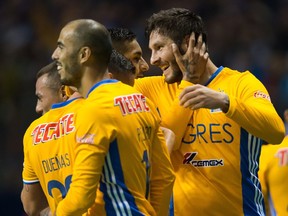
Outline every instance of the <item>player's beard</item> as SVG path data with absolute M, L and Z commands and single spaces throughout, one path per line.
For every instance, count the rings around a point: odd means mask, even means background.
M 82 74 L 81 69 L 81 65 L 78 63 L 76 55 L 71 55 L 70 57 L 70 61 L 66 64 L 64 66 L 64 75 L 66 76 L 61 76 L 61 82 L 63 85 L 72 86 L 79 88 L 79 87 L 81 83 Z
M 177 82 L 181 82 L 181 81 L 183 77 L 183 75 L 181 71 L 176 62 L 176 60 L 170 63 L 170 67 L 169 70 L 171 70 L 167 75 L 166 77 L 165 75 L 165 82 L 168 82 L 166 83 L 171 84 Z

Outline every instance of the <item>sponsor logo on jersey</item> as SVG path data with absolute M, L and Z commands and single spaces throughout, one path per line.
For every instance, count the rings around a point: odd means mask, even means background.
M 195 125 L 189 123 L 187 126 L 187 131 L 182 139 L 182 143 L 187 144 L 199 143 L 216 144 L 230 144 L 234 141 L 234 137 L 232 127 L 233 126 L 229 123 L 220 124 L 216 122 L 214 123 L 210 122 L 212 123 L 207 124 L 203 123 L 199 123 Z
M 67 135 L 73 132 L 75 128 L 74 125 L 74 114 L 72 113 L 73 114 L 68 114 L 60 118 L 58 122 L 54 122 L 44 123 L 36 126 L 31 135 L 33 136 L 33 144 L 35 145 L 49 141 L 54 139 L 55 140 L 65 135 Z
M 94 140 L 95 134 L 92 134 L 89 133 L 85 134 L 85 135 L 81 137 L 77 137 L 76 139 L 78 143 L 80 143 L 93 144 L 94 142 Z
M 130 114 L 138 112 L 146 112 L 150 111 L 150 109 L 147 105 L 145 96 L 141 94 L 133 94 L 129 95 L 121 96 L 114 98 L 114 106 L 119 106 L 121 112 L 123 116 L 124 115 Z
M 280 168 L 282 166 L 288 166 L 288 147 L 284 147 L 286 148 L 281 148 L 276 152 L 275 157 L 279 158 L 279 164 Z
M 184 155 L 183 164 L 189 164 L 195 167 L 211 167 L 224 166 L 224 160 L 222 159 L 211 159 L 195 160 L 195 156 L 196 157 L 198 153 L 196 152 L 186 152 Z
M 221 108 L 217 108 L 216 109 L 212 109 L 211 108 L 210 113 L 217 113 L 222 112 Z
M 253 93 L 255 94 L 253 94 L 255 98 L 261 98 L 269 100 L 267 101 L 272 101 L 270 100 L 270 96 L 267 94 L 259 90 L 255 92 Z

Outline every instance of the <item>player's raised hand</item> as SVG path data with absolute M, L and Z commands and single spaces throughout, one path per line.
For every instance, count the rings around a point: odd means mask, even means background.
M 208 59 L 209 55 L 206 50 L 206 44 L 203 42 L 202 35 L 203 34 L 199 35 L 197 42 L 196 43 L 195 34 L 194 31 L 190 36 L 188 45 L 187 50 L 185 54 L 181 55 L 179 49 L 175 43 L 172 44 L 172 49 L 177 63 L 183 75 L 183 80 L 185 80 L 194 83 L 198 83 L 201 76 L 204 73 Z
M 181 93 L 179 97 L 180 105 L 186 108 L 190 108 L 195 110 L 201 108 L 216 109 L 220 108 L 223 112 L 227 112 L 229 108 L 229 98 L 227 94 L 213 90 L 205 86 L 198 84 L 195 85 L 186 87 Z

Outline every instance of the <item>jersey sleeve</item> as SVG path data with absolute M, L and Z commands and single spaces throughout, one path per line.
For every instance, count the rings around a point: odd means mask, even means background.
M 164 77 L 158 77 L 149 77 L 135 80 L 135 83 L 134 87 L 143 94 L 154 102 L 157 107 L 157 103 L 154 101 L 158 101 L 157 97 L 158 97 L 160 91 L 166 97 L 170 98 L 171 96 L 164 94 L 171 94 L 173 88 L 169 89 L 169 85 L 176 85 L 176 91 L 175 95 L 173 99 L 172 103 L 165 115 L 161 114 L 162 121 L 161 122 L 161 126 L 168 128 L 174 132 L 175 136 L 175 142 L 173 150 L 179 149 L 189 121 L 192 119 L 193 110 L 180 106 L 179 100 L 179 96 L 185 87 L 193 85 L 193 84 L 187 81 L 182 80 L 179 86 L 177 86 L 176 83 L 172 84 L 164 84 Z
M 288 185 L 286 181 L 288 177 L 288 137 L 286 137 L 281 145 L 277 145 L 278 149 L 276 150 L 270 151 L 270 154 L 274 154 L 272 159 L 270 160 L 268 165 L 269 169 L 265 173 L 267 187 L 268 189 L 269 200 L 272 205 L 269 206 L 278 213 L 276 215 L 288 215 L 288 208 L 287 210 L 288 203 Z M 277 146 L 272 146 L 275 147 Z
M 262 139 L 268 143 L 279 143 L 283 140 L 285 132 L 283 121 L 277 113 L 272 103 L 271 103 L 269 95 L 266 89 L 262 83 L 250 73 L 243 73 L 237 84 L 232 86 L 237 87 L 235 96 L 229 95 L 230 104 L 228 112 L 226 114 L 227 116 L 236 122 L 250 133 Z
M 26 131 L 23 138 L 23 146 L 24 158 L 22 175 L 23 183 L 25 184 L 29 184 L 38 183 L 39 181 L 39 180 L 36 174 L 33 169 L 32 164 L 29 157 L 29 145 L 32 145 L 31 134 L 31 127 L 33 126 L 30 126 Z
M 108 135 L 109 134 L 113 133 L 105 121 L 110 116 L 101 110 L 97 110 L 90 108 L 78 112 L 77 117 L 77 122 L 80 124 L 76 124 L 77 128 L 76 134 L 75 161 L 73 172 L 72 182 L 66 197 L 58 205 L 56 212 L 57 215 L 80 215 L 86 212 L 93 204 L 95 202 L 97 186 L 101 175 L 104 162 L 110 143 Z M 96 117 L 95 113 L 102 113 Z
M 156 212 L 160 215 L 168 215 L 169 204 L 171 197 L 174 183 L 175 179 L 174 173 L 170 159 L 169 154 L 167 149 L 162 131 L 159 129 L 154 140 L 152 148 L 152 164 L 150 188 L 150 201 Z

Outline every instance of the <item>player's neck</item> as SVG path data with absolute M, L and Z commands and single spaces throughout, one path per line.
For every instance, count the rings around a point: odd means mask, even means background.
M 90 72 L 84 73 L 81 82 L 81 87 L 79 89 L 80 94 L 85 98 L 86 98 L 88 93 L 93 86 L 97 83 L 105 79 L 109 79 L 110 78 L 108 73 L 107 71 L 103 73 L 96 73 Z
M 208 59 L 207 65 L 205 71 L 200 78 L 199 83 L 200 84 L 204 85 L 205 84 L 207 83 L 210 78 L 217 70 L 218 69 L 210 59 Z

